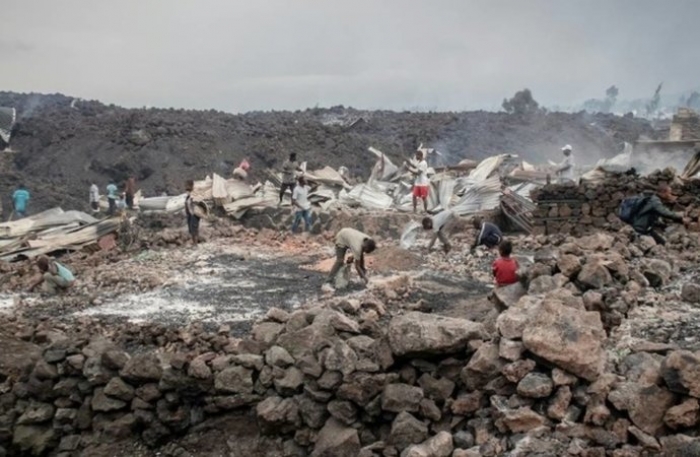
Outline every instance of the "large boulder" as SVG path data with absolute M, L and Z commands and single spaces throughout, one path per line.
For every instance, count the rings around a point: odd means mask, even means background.
M 605 334 L 600 318 L 600 314 L 596 312 L 586 312 L 544 301 L 539 306 L 531 310 L 530 317 L 523 331 L 522 337 L 525 348 L 536 355 L 571 373 L 590 381 L 594 381 L 602 373 L 605 363 L 605 353 L 602 346 Z
M 613 279 L 611 273 L 604 265 L 602 261 L 591 260 L 582 267 L 577 279 L 579 283 L 586 288 L 601 289 L 611 284 Z
M 521 297 L 525 295 L 528 292 L 520 282 L 516 282 L 516 283 L 505 286 L 494 288 L 493 296 L 497 304 L 505 308 L 508 308 L 516 304 Z
M 388 330 L 389 343 L 395 356 L 430 354 L 436 354 L 450 352 L 457 352 L 466 348 L 468 341 L 479 339 L 486 339 L 488 335 L 483 325 L 464 319 L 453 318 L 417 312 L 411 312 L 404 315 L 395 317 L 391 320 Z
M 396 383 L 398 384 L 388 384 L 384 389 L 381 402 L 383 410 L 398 413 L 403 411 L 416 412 L 419 410 L 420 403 L 424 396 L 423 389 L 406 384 Z
M 406 449 L 401 455 L 401 457 L 450 457 L 454 448 L 452 435 L 445 431 L 438 432 L 438 434 L 419 445 L 413 445 Z
M 395 446 L 401 450 L 412 444 L 418 444 L 424 441 L 427 437 L 428 433 L 428 429 L 427 425 L 416 418 L 408 412 L 402 412 L 397 415 L 392 424 L 390 433 L 388 439 L 388 443 Z
M 666 261 L 659 259 L 644 259 L 642 267 L 642 273 L 652 287 L 660 287 L 666 285 L 670 280 L 673 271 L 671 265 Z
M 581 237 L 575 240 L 575 245 L 584 250 L 593 251 L 606 251 L 613 247 L 614 241 L 614 237 L 609 234 L 601 232 L 595 232 L 597 233 L 587 236 Z
M 344 425 L 335 419 L 330 417 L 319 433 L 311 457 L 355 457 L 359 454 L 361 447 L 359 437 L 356 429 Z
M 654 385 L 643 385 L 631 382 L 624 382 L 615 386 L 608 396 L 608 400 L 617 409 L 621 411 L 627 410 L 631 421 L 640 429 L 646 433 L 653 435 L 657 434 L 664 428 L 664 417 L 667 411 L 675 402 L 675 395 L 664 388 Z
M 163 373 L 163 369 L 160 361 L 158 357 L 155 353 L 147 353 L 143 354 L 138 354 L 127 361 L 123 369 L 121 370 L 120 375 L 124 380 L 138 382 L 159 381 Z
M 661 374 L 666 384 L 670 390 L 697 398 L 700 398 L 700 357 L 695 353 L 688 351 L 675 351 L 666 356 L 661 365 Z
M 254 383 L 253 380 L 253 370 L 248 369 L 241 366 L 232 366 L 218 373 L 215 379 L 215 387 L 217 391 L 229 393 L 235 393 L 248 394 L 253 392 Z

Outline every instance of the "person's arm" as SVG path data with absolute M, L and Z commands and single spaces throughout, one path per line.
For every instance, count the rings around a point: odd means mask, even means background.
M 479 246 L 485 226 L 482 223 L 482 226 L 480 230 L 470 248 L 470 251 L 473 253 L 475 249 Z
M 427 250 L 431 251 L 438 237 L 438 232 L 433 230 L 429 244 L 427 248 Z
M 30 285 L 28 288 L 28 291 L 31 292 L 43 282 L 43 275 L 40 274 Z
M 661 216 L 668 219 L 672 220 L 676 222 L 683 222 L 683 216 L 676 213 L 670 210 L 657 199 L 652 199 L 652 210 L 657 212 Z
M 362 253 L 359 259 L 355 259 L 355 264 L 356 270 L 358 274 L 366 285 L 367 281 L 368 282 L 366 274 L 366 271 L 364 263 L 364 253 Z

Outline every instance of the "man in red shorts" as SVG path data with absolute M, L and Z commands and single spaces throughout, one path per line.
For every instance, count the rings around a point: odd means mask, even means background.
M 423 158 L 423 151 L 417 150 L 415 158 L 416 165 L 408 164 L 409 170 L 415 177 L 412 195 L 413 195 L 413 212 L 416 213 L 417 209 L 417 203 L 418 199 L 422 199 L 425 212 L 427 213 L 428 210 L 427 205 L 427 201 L 429 190 L 428 168 L 427 161 Z

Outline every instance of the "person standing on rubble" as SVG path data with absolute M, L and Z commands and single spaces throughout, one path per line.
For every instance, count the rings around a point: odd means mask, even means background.
M 446 209 L 431 217 L 427 215 L 422 221 L 422 226 L 425 231 L 432 230 L 433 233 L 427 249 L 430 251 L 433 247 L 438 238 L 442 244 L 444 252 L 447 253 L 451 250 L 451 245 L 448 240 L 447 235 L 452 225 L 457 219 L 456 215 L 451 210 Z
M 572 147 L 567 144 L 562 148 L 562 152 L 564 156 L 564 160 L 559 164 L 556 170 L 558 178 L 560 183 L 574 182 L 574 160 L 572 152 Z
M 503 238 L 502 232 L 498 226 L 492 223 L 484 221 L 480 218 L 476 217 L 473 221 L 474 228 L 480 231 L 479 232 L 470 249 L 470 253 L 473 254 L 478 246 L 483 245 L 490 249 L 497 247 Z
M 191 194 L 194 189 L 194 181 L 189 179 L 186 183 L 186 192 L 187 194 L 185 204 L 185 208 L 188 230 L 191 237 L 193 245 L 197 245 L 199 242 L 199 229 L 200 217 L 196 215 L 194 207 L 196 207 Z
M 422 151 L 418 150 L 417 149 L 415 157 L 415 164 L 405 162 L 409 170 L 414 176 L 414 185 L 412 193 L 413 212 L 417 213 L 417 203 L 418 199 L 422 199 L 425 212 L 428 213 L 427 202 L 429 191 L 428 166 L 427 162 L 424 157 Z
M 30 199 L 30 193 L 23 184 L 20 184 L 14 192 L 12 197 L 13 205 L 13 209 L 16 215 L 20 218 L 25 217 L 27 213 L 27 204 Z
M 336 260 L 327 279 L 327 283 L 332 283 L 336 276 L 343 266 L 345 262 L 345 256 L 348 250 L 352 251 L 347 263 L 354 262 L 356 270 L 366 286 L 368 280 L 364 260 L 364 255 L 372 253 L 376 248 L 376 242 L 367 235 L 357 230 L 350 228 L 343 228 L 337 234 L 335 238 L 335 242 Z
M 129 210 L 133 210 L 134 206 L 134 199 L 137 189 L 135 178 L 133 176 L 128 178 L 125 184 L 124 194 L 125 194 L 126 205 Z
M 298 179 L 298 183 L 294 188 L 292 194 L 292 206 L 297 208 L 295 213 L 294 220 L 292 227 L 292 233 L 296 233 L 298 227 L 302 219 L 304 220 L 306 232 L 310 231 L 312 226 L 310 214 L 311 206 L 308 197 L 309 188 L 304 177 L 300 176 Z
M 51 260 L 45 256 L 40 256 L 37 260 L 37 265 L 41 274 L 37 280 L 30 284 L 29 291 L 33 291 L 37 286 L 42 285 L 42 292 L 49 295 L 55 295 L 59 292 L 67 290 L 74 282 L 75 278 L 72 272 L 64 265 L 56 261 Z
M 676 201 L 676 197 L 673 194 L 669 185 L 665 184 L 660 184 L 655 193 L 646 192 L 643 196 L 643 200 L 640 205 L 638 210 L 633 214 L 631 225 L 638 234 L 651 236 L 655 240 L 657 244 L 665 245 L 666 241 L 661 233 L 665 226 L 659 223 L 659 218 L 667 219 L 678 223 L 682 223 L 687 226 L 689 223 L 689 219 L 668 209 L 663 202 L 672 203 Z
M 296 153 L 290 153 L 289 158 L 282 166 L 282 183 L 280 188 L 279 201 L 278 206 L 282 204 L 283 198 L 286 191 L 288 188 L 292 193 L 294 190 L 297 173 L 302 172 L 302 170 L 297 161 Z
M 116 205 L 118 196 L 117 195 L 118 189 L 116 184 L 114 180 L 110 180 L 110 182 L 106 188 L 109 207 L 108 210 L 108 216 L 114 216 L 116 209 Z
M 91 209 L 93 213 L 99 212 L 99 200 L 100 198 L 99 189 L 96 183 L 94 182 L 90 185 L 89 196 L 89 200 Z

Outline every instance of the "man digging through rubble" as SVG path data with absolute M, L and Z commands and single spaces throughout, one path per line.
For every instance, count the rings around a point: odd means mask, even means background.
M 42 256 L 37 259 L 37 265 L 40 271 L 41 275 L 35 282 L 30 285 L 29 290 L 30 292 L 40 285 L 42 286 L 42 293 L 49 295 L 55 295 L 68 289 L 74 283 L 75 279 L 74 275 L 66 266 L 56 261 L 50 260 L 47 256 Z
M 498 246 L 503 238 L 502 232 L 498 226 L 492 223 L 484 221 L 478 217 L 473 220 L 474 229 L 475 227 L 479 232 L 470 249 L 470 254 L 474 254 L 478 246 L 483 245 L 491 250 Z
M 192 245 L 197 245 L 199 242 L 199 228 L 200 218 L 195 214 L 194 203 L 191 192 L 194 190 L 194 181 L 189 179 L 186 183 L 186 192 L 187 194 L 185 204 L 185 208 L 188 230 L 192 240 Z
M 418 150 L 415 156 L 416 163 L 415 166 L 411 163 L 405 162 L 409 171 L 415 176 L 412 194 L 413 212 L 417 213 L 417 205 L 418 199 L 423 199 L 424 212 L 428 213 L 427 202 L 429 191 L 428 167 L 427 162 L 424 158 L 422 151 Z
M 278 206 L 282 204 L 283 198 L 286 191 L 288 188 L 293 193 L 295 185 L 297 173 L 301 172 L 303 171 L 297 161 L 296 153 L 290 153 L 289 158 L 282 166 L 282 183 L 280 189 Z
M 447 234 L 456 220 L 457 220 L 456 216 L 450 209 L 444 210 L 431 217 L 427 215 L 422 221 L 422 228 L 427 231 L 432 230 L 433 234 L 427 248 L 429 252 L 433 247 L 437 239 L 439 239 L 446 254 L 451 250 L 451 245 L 447 237 Z
M 307 232 L 311 230 L 311 219 L 310 215 L 311 205 L 308 199 L 309 188 L 304 177 L 300 176 L 298 179 L 298 185 L 295 186 L 292 192 L 292 206 L 297 208 L 295 212 L 294 221 L 292 227 L 292 233 L 296 233 L 299 225 L 302 219 L 304 220 L 305 228 Z
M 367 274 L 364 262 L 364 255 L 371 253 L 376 249 L 376 245 L 375 241 L 365 234 L 357 230 L 350 228 L 343 228 L 337 234 L 335 240 L 336 261 L 332 268 L 326 283 L 332 283 L 343 266 L 345 262 L 345 255 L 349 249 L 351 252 L 351 257 L 347 260 L 354 261 L 356 270 L 366 286 L 368 282 Z
M 655 194 L 647 192 L 640 197 L 639 206 L 632 215 L 631 221 L 631 225 L 638 234 L 651 236 L 655 240 L 657 244 L 665 245 L 666 241 L 662 234 L 662 232 L 665 226 L 659 222 L 659 218 L 668 219 L 678 223 L 682 223 L 687 226 L 690 220 L 668 209 L 662 202 L 673 203 L 677 199 L 672 193 L 671 188 L 666 184 L 660 184 Z

